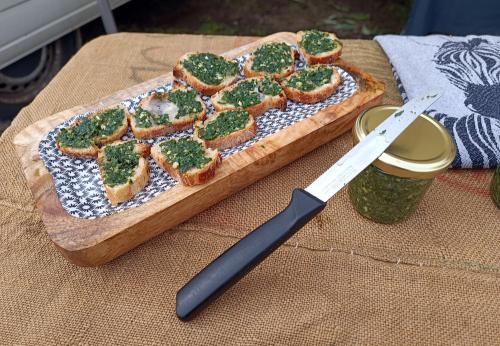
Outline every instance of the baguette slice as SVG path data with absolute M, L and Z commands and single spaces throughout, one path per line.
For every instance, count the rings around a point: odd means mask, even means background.
M 146 144 L 141 144 L 135 143 L 133 147 L 134 152 L 140 155 L 138 164 L 134 170 L 132 175 L 127 183 L 111 186 L 104 183 L 104 179 L 106 174 L 105 168 L 106 156 L 106 148 L 124 144 L 129 142 L 118 141 L 111 144 L 106 145 L 99 150 L 98 161 L 106 193 L 107 196 L 112 206 L 116 206 L 118 204 L 129 200 L 146 186 L 149 180 L 149 170 L 148 163 L 145 157 L 149 155 L 150 150 L 150 146 Z
M 308 31 L 299 31 L 297 34 L 297 43 L 301 54 L 309 65 L 324 64 L 328 64 L 332 63 L 340 57 L 342 52 L 342 44 L 334 33 L 330 33 L 324 32 L 327 36 L 333 40 L 336 44 L 333 50 L 328 51 L 313 55 L 307 52 L 301 43 L 304 36 Z
M 223 80 L 219 83 L 215 85 L 205 83 L 190 72 L 183 66 L 183 62 L 191 57 L 191 56 L 199 54 L 208 54 L 210 53 L 186 53 L 178 60 L 173 70 L 173 74 L 175 77 L 184 81 L 195 89 L 202 94 L 210 96 L 214 94 L 220 90 L 236 82 L 240 78 L 238 69 L 234 74 L 225 76 Z M 230 63 L 235 63 L 232 61 L 224 58 L 220 56 L 216 56 L 221 58 Z M 207 66 L 208 70 L 214 70 L 213 67 Z M 214 54 L 209 54 L 211 55 L 216 55 Z
M 322 101 L 326 99 L 330 96 L 336 91 L 342 80 L 340 75 L 335 68 L 325 65 L 316 65 L 313 67 L 305 68 L 304 70 L 300 70 L 285 79 L 281 84 L 286 95 L 290 99 L 296 102 L 309 104 L 316 103 Z M 301 73 L 301 71 L 308 70 L 312 70 L 323 67 L 321 66 L 326 66 L 334 71 L 329 82 L 315 89 L 308 91 L 303 91 L 293 87 L 289 85 L 289 81 L 297 74 Z
M 77 126 L 81 128 L 90 124 L 89 121 L 99 123 L 97 125 L 89 136 L 90 144 L 85 147 L 73 147 L 64 145 L 61 140 L 62 130 L 61 131 L 56 138 L 56 147 L 64 154 L 70 156 L 92 158 L 98 156 L 98 145 L 103 145 L 117 140 L 127 133 L 128 127 L 126 112 L 122 107 L 115 107 L 123 111 L 123 118 L 120 125 L 110 134 L 106 134 L 102 135 L 102 133 L 105 129 L 106 123 L 106 113 L 115 109 L 114 108 L 104 109 L 93 113 L 86 118 L 78 121 L 74 124 L 66 128 L 63 130 L 74 134 L 79 132 Z
M 248 111 L 240 110 L 231 110 L 218 113 L 203 122 L 199 121 L 195 125 L 193 137 L 204 142 L 207 147 L 219 149 L 221 150 L 236 146 L 247 141 L 256 136 L 257 128 L 254 118 Z M 248 121 L 243 128 L 212 139 L 207 139 L 203 138 L 202 132 L 209 124 L 214 123 L 218 119 L 235 113 L 236 112 L 245 112 L 248 116 Z
M 200 144 L 203 149 L 205 157 L 209 157 L 210 161 L 200 168 L 192 168 L 184 172 L 180 172 L 179 163 L 177 162 L 173 163 L 169 162 L 166 156 L 162 152 L 161 146 L 163 142 L 158 143 L 153 146 L 151 150 L 151 155 L 155 162 L 171 176 L 176 180 L 187 186 L 199 185 L 207 183 L 212 178 L 215 176 L 216 170 L 221 164 L 221 156 L 218 150 L 207 148 L 203 142 L 192 138 L 184 137 L 186 138 L 172 139 L 168 141 L 177 141 L 181 140 L 190 141 L 195 141 Z
M 184 130 L 191 128 L 196 120 L 202 120 L 206 119 L 207 109 L 198 93 L 195 98 L 201 105 L 201 111 L 195 114 L 190 114 L 186 116 L 178 118 L 175 117 L 178 108 L 174 103 L 169 100 L 169 92 L 165 93 L 155 93 L 141 100 L 139 106 L 143 109 L 150 111 L 153 115 L 157 115 L 161 112 L 165 111 L 169 116 L 169 124 L 157 124 L 150 127 L 139 127 L 137 123 L 135 114 L 127 113 L 130 125 L 135 137 L 141 139 L 151 138 L 165 135 L 171 133 Z M 188 88 L 175 83 L 172 92 L 179 91 L 187 92 Z
M 276 44 L 280 44 L 280 42 L 270 42 L 264 44 L 256 49 L 250 56 L 246 61 L 244 65 L 243 70 L 245 77 L 249 78 L 254 77 L 259 77 L 270 76 L 274 79 L 280 79 L 290 75 L 295 71 L 295 60 L 298 56 L 298 52 L 293 48 L 289 46 L 291 59 L 291 64 L 279 71 L 272 73 L 268 73 L 264 71 L 257 71 L 253 69 L 254 59 L 255 61 L 256 54 L 259 54 L 261 48 L 272 45 Z
M 243 80 L 223 89 L 211 97 L 212 104 L 217 112 L 221 112 L 226 110 L 243 109 L 247 110 L 253 117 L 257 117 L 265 113 L 269 109 L 274 108 L 286 111 L 287 99 L 283 89 L 279 94 L 274 96 L 265 94 L 258 90 L 259 94 L 261 98 L 261 102 L 255 105 L 244 107 L 237 105 L 220 103 L 224 93 L 232 91 L 243 83 L 247 83 L 249 81 L 256 81 L 257 83 L 261 83 L 266 79 L 263 77 L 255 77 Z

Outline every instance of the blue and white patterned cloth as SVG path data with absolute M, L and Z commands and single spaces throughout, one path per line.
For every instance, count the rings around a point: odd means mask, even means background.
M 475 36 L 457 37 L 440 35 L 416 36 L 382 35 L 374 38 L 382 47 L 389 58 L 405 102 L 410 99 L 428 91 L 439 89 L 445 94 L 427 112 L 446 127 L 454 139 L 458 153 L 451 167 L 458 168 L 494 168 L 500 163 L 500 36 Z

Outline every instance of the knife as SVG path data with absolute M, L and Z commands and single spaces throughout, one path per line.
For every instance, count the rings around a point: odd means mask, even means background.
M 238 281 L 325 208 L 327 201 L 381 155 L 413 121 L 441 96 L 439 92 L 433 92 L 412 100 L 393 113 L 316 180 L 305 189 L 298 188 L 293 191 L 290 203 L 284 210 L 254 230 L 235 244 L 202 270 L 177 292 L 176 299 L 176 314 L 182 320 L 188 320 Z

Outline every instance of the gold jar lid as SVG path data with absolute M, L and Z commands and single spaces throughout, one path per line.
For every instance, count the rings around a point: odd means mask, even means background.
M 456 154 L 456 149 L 453 141 L 447 130 L 437 121 L 425 114 L 421 114 L 388 148 L 373 164 L 384 172 L 401 177 L 420 179 L 430 179 L 445 171 L 454 159 Z M 353 127 L 353 141 L 355 145 L 398 108 L 397 106 L 384 105 L 371 108 L 363 112 L 357 119 Z

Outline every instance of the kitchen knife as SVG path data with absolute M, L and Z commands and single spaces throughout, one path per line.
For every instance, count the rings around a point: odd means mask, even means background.
M 235 244 L 196 275 L 176 294 L 176 314 L 182 320 L 187 320 L 191 318 L 213 300 L 238 281 L 315 216 L 324 209 L 327 201 L 381 155 L 417 117 L 441 96 L 438 92 L 432 92 L 422 97 L 413 99 L 392 114 L 366 137 L 304 190 L 298 188 L 293 191 L 290 203 L 283 211 L 257 228 Z

